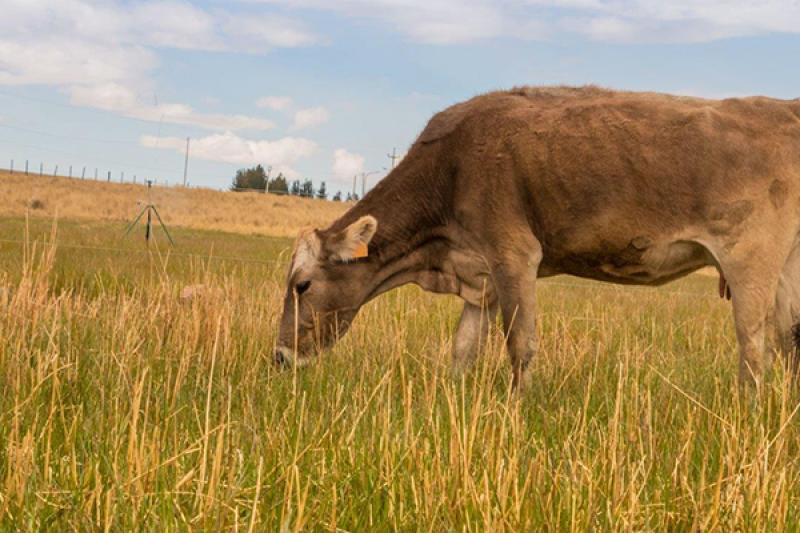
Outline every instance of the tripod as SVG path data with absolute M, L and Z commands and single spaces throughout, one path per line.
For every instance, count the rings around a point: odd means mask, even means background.
M 152 202 L 151 197 L 152 180 L 146 180 L 147 186 L 147 203 L 133 221 L 128 226 L 124 236 L 128 235 L 143 216 L 146 214 L 146 223 L 145 240 L 149 243 L 152 232 L 152 218 L 154 214 L 159 224 L 160 224 L 170 243 L 174 246 L 175 244 L 156 207 Z

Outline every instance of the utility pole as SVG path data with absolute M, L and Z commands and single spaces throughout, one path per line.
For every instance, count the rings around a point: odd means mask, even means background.
M 362 193 L 361 198 L 365 197 L 366 191 L 366 180 L 370 175 L 377 174 L 381 172 L 380 170 L 376 170 L 374 171 L 366 172 L 362 172 L 361 176 L 362 178 Z M 385 168 L 382 170 L 386 170 Z
M 186 187 L 187 185 L 188 165 L 189 155 L 190 139 L 188 136 L 186 139 L 185 162 L 184 169 L 183 186 Z
M 400 157 L 396 155 L 396 148 L 393 148 L 392 152 L 391 154 L 387 154 L 387 157 L 391 159 L 391 167 L 392 171 L 395 167 L 396 161 Z

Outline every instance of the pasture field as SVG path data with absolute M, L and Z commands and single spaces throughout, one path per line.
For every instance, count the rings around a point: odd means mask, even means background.
M 494 331 L 476 367 L 461 379 L 449 373 L 451 338 L 461 307 L 455 298 L 430 295 L 410 286 L 386 295 L 364 307 L 351 332 L 316 364 L 299 371 L 276 371 L 271 362 L 290 239 L 173 227 L 178 246 L 170 255 L 162 243 L 147 252 L 140 234 L 122 241 L 123 221 L 3 217 L 0 221 L 0 523 L 3 530 L 245 530 L 249 531 L 652 530 L 795 530 L 800 522 L 799 395 L 779 368 L 758 394 L 737 388 L 735 345 L 728 304 L 716 298 L 716 279 L 696 275 L 659 289 L 623 288 L 561 277 L 540 282 L 540 348 L 532 387 L 521 399 L 509 391 L 509 367 L 499 331 Z M 180 298 L 181 290 L 196 283 L 207 287 L 188 302 Z

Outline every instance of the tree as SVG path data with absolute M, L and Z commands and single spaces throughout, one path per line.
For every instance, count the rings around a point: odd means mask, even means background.
M 238 169 L 231 185 L 231 190 L 251 189 L 260 190 L 265 190 L 267 181 L 266 173 L 261 165 L 257 165 L 256 167 L 245 169 Z
M 342 195 L 341 191 L 337 191 L 334 195 L 332 199 L 333 201 L 340 202 L 342 199 Z
M 290 191 L 291 196 L 292 195 L 300 195 L 301 193 L 300 183 L 299 180 L 294 180 L 292 183 Z
M 318 199 L 323 199 L 323 200 L 327 199 L 327 195 L 326 184 L 323 180 L 321 183 L 316 195 Z
M 269 181 L 268 192 L 278 194 L 288 194 L 289 192 L 288 182 L 282 173 L 280 173 L 274 178 Z
M 308 198 L 313 198 L 314 194 L 313 184 L 311 180 L 305 179 L 302 185 L 301 192 L 301 196 Z

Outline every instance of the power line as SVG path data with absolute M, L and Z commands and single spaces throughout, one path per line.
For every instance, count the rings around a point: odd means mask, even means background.
M 59 102 L 27 96 L 18 95 L 0 91 L 0 96 L 4 96 L 10 98 L 22 100 L 75 110 L 86 111 L 107 116 L 113 116 L 113 117 L 154 124 L 158 124 L 161 120 L 150 119 L 126 115 L 116 111 L 76 105 L 74 104 Z
M 0 123 L 0 128 L 16 130 L 54 138 L 75 141 L 119 144 L 129 144 L 137 146 L 140 146 L 138 141 L 128 140 L 97 139 L 72 135 L 63 135 L 10 124 L 4 123 Z

